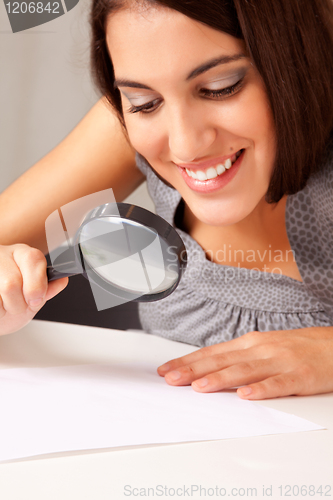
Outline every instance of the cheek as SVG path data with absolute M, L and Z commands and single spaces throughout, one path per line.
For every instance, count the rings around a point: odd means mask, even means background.
M 130 107 L 130 103 L 121 94 L 124 120 L 129 139 L 131 144 L 136 151 L 147 159 L 148 161 L 157 150 L 157 127 L 152 126 L 150 115 L 145 116 L 138 113 L 126 113 L 126 109 Z
M 271 144 L 271 140 L 274 135 L 274 127 L 272 115 L 269 103 L 263 90 L 257 85 L 252 85 L 247 91 L 240 95 L 238 99 L 231 101 L 230 104 L 224 104 L 221 108 L 217 108 L 216 119 L 216 123 L 219 123 L 221 135 L 225 132 L 232 134 L 236 138 L 241 138 L 246 140 L 252 147 L 257 147 L 257 151 L 260 149 L 266 149 L 265 145 Z
M 143 156 L 149 161 L 149 158 L 153 158 L 159 154 L 161 142 L 161 138 L 159 136 L 157 124 L 155 127 L 149 122 L 149 117 L 146 123 L 145 122 L 144 117 L 142 121 L 139 117 L 135 117 L 125 118 L 125 122 L 128 134 L 131 144 L 135 150 Z
M 275 148 L 274 144 L 275 130 L 273 118 L 268 99 L 264 90 L 258 86 L 254 86 L 251 96 L 245 110 L 244 122 L 253 141 L 257 154 L 261 153 L 270 156 L 275 154 Z

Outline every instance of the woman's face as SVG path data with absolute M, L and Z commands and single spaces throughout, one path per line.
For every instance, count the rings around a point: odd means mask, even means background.
M 246 218 L 257 208 L 263 206 L 271 175 L 275 156 L 275 136 L 272 116 L 262 79 L 246 54 L 243 42 L 231 36 L 195 21 L 173 10 L 161 7 L 144 9 L 135 8 L 117 12 L 110 17 L 107 28 L 107 41 L 115 72 L 116 84 L 121 94 L 125 122 L 130 140 L 134 148 L 144 156 L 158 174 L 177 189 L 192 212 L 201 221 L 210 225 L 227 225 L 234 224 Z

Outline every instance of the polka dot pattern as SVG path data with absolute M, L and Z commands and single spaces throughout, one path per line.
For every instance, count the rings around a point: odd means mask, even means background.
M 148 303 L 139 303 L 139 316 L 143 328 L 146 332 L 174 340 L 199 346 L 211 345 L 238 337 L 250 331 L 264 331 L 294 329 L 316 326 L 333 326 L 333 153 L 327 157 L 321 171 L 311 177 L 306 187 L 302 191 L 287 197 L 286 214 L 286 226 L 288 236 L 303 282 L 298 281 L 283 275 L 222 265 L 208 260 L 202 247 L 190 236 L 180 229 L 176 228 L 185 243 L 188 256 L 187 268 L 177 289 L 169 296 L 159 301 Z M 137 166 L 146 176 L 148 190 L 155 204 L 157 213 L 175 227 L 174 217 L 181 198 L 179 192 L 166 185 L 158 178 L 144 158 L 137 154 Z

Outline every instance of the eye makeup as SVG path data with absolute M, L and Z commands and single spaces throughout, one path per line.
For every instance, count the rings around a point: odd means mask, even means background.
M 204 88 L 210 90 L 220 90 L 229 87 L 233 86 L 241 80 L 243 80 L 248 70 L 247 66 L 242 68 L 240 68 L 236 71 L 229 72 L 228 74 L 214 76 L 212 79 L 205 79 L 204 83 L 202 81 L 196 86 L 197 90 Z
M 229 97 L 233 95 L 241 89 L 244 83 L 244 79 L 249 68 L 247 67 L 243 67 L 236 70 L 229 71 L 228 73 L 220 74 L 210 78 L 206 78 L 196 85 L 195 89 L 199 96 L 217 100 Z M 122 94 L 126 97 L 131 105 L 128 109 L 124 109 L 128 113 L 140 113 L 147 114 L 151 113 L 157 109 L 163 100 L 160 96 L 152 95 L 151 92 L 145 94 L 142 90 L 138 93 L 132 94 L 121 90 Z

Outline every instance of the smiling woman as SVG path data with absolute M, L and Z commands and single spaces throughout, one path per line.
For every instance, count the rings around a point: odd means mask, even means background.
M 44 256 L 21 242 L 41 247 L 44 219 L 56 208 L 92 192 L 112 187 L 117 200 L 122 201 L 145 177 L 158 214 L 175 227 L 186 245 L 189 264 L 177 290 L 163 300 L 138 305 L 140 318 L 144 331 L 201 347 L 197 352 L 159 367 L 159 373 L 172 385 L 191 384 L 196 391 L 208 392 L 239 386 L 238 395 L 251 399 L 333 391 L 333 254 L 332 250 L 333 200 L 333 3 L 327 0 L 92 0 L 92 69 L 103 98 L 66 140 L 0 197 L 2 208 L 2 241 L 16 244 L 0 248 L 0 332 L 7 333 L 21 327 L 49 299 L 65 286 L 64 282 L 47 285 Z M 16 206 L 23 206 L 29 213 L 20 218 Z M 22 227 L 22 219 L 35 222 Z
M 315 338 L 319 360 L 325 342 L 332 350 L 333 334 L 333 276 L 327 263 L 333 263 L 333 257 L 324 235 L 323 215 L 333 223 L 333 212 L 330 192 L 320 200 L 321 208 L 315 206 L 315 199 L 327 185 L 333 187 L 331 131 L 333 126 L 333 62 L 332 5 L 329 0 L 317 0 L 301 5 L 297 0 L 215 1 L 147 1 L 94 0 L 92 12 L 92 63 L 97 84 L 117 112 L 129 141 L 136 151 L 138 168 L 145 174 L 157 212 L 177 227 L 187 246 L 190 261 L 183 281 L 173 295 L 158 303 L 140 304 L 140 319 L 146 331 L 180 341 L 207 347 L 184 359 L 171 362 L 159 370 L 169 383 L 177 385 L 192 383 L 195 389 L 209 391 L 237 385 L 249 385 L 238 392 L 241 396 L 256 398 L 287 394 L 302 394 L 333 389 L 333 365 L 328 366 L 329 382 L 317 365 L 306 380 L 301 382 L 309 358 L 298 359 L 300 346 L 307 352 Z M 294 257 L 274 262 L 267 256 L 277 253 Z M 251 261 L 238 258 L 245 253 L 256 256 Z M 228 244 L 222 264 L 217 256 Z M 269 332 L 255 337 L 250 331 Z

